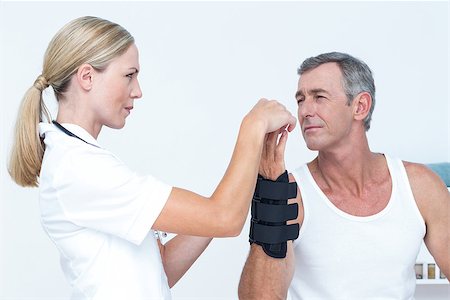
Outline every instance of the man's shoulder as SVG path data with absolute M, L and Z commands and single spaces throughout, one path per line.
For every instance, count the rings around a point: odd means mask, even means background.
M 424 164 L 406 161 L 402 161 L 408 176 L 409 180 L 414 180 L 419 182 L 434 181 L 440 181 L 440 177 L 437 174 Z
M 403 165 L 404 165 L 406 170 L 408 174 L 408 176 L 426 176 L 431 175 L 431 173 L 432 171 L 423 164 L 412 162 L 402 160 Z
M 403 161 L 409 181 L 410 181 L 411 187 L 416 193 L 421 194 L 428 195 L 431 193 L 443 190 L 446 191 L 447 189 L 443 181 L 440 176 L 427 166 L 423 164 L 405 161 Z

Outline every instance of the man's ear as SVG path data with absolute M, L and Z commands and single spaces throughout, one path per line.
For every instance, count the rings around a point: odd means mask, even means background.
M 87 91 L 91 90 L 93 82 L 94 76 L 94 68 L 89 64 L 82 64 L 78 69 L 76 77 L 78 82 L 82 89 L 83 89 Z
M 356 96 L 352 104 L 353 106 L 353 110 L 354 118 L 357 120 L 364 120 L 369 113 L 372 105 L 372 100 L 371 95 L 367 92 L 362 92 Z

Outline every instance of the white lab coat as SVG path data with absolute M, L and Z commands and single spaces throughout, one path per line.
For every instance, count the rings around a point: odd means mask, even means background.
M 40 207 L 43 228 L 59 250 L 62 269 L 73 290 L 71 299 L 87 299 L 102 300 L 125 299 L 129 300 L 152 299 L 170 299 L 170 292 L 156 239 L 151 228 L 167 200 L 172 188 L 151 176 L 140 176 L 130 170 L 112 153 L 100 147 L 95 139 L 85 129 L 73 124 L 61 125 L 88 143 L 69 136 L 52 124 L 41 123 L 39 127 L 46 146 L 40 177 Z

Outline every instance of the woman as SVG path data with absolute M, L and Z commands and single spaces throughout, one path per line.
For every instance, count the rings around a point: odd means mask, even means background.
M 208 198 L 180 188 L 170 186 L 150 176 L 139 176 L 132 172 L 110 152 L 100 147 L 96 140 L 103 126 L 122 128 L 133 107 L 134 101 L 142 96 L 137 77 L 139 70 L 138 50 L 131 35 L 119 25 L 96 17 L 81 17 L 65 25 L 51 41 L 45 54 L 42 73 L 24 96 L 17 121 L 15 139 L 9 169 L 12 178 L 21 186 L 40 186 L 40 206 L 43 227 L 60 252 L 62 268 L 73 289 L 72 299 L 170 299 L 170 287 L 176 283 L 208 245 L 212 237 L 236 236 L 240 233 L 246 218 L 257 175 L 265 134 L 284 128 L 290 131 L 294 128 L 296 120 L 283 106 L 275 101 L 260 100 L 243 120 L 230 164 L 223 178 L 212 195 Z M 42 99 L 42 91 L 51 85 L 59 102 L 56 121 L 51 121 Z M 172 232 L 179 234 L 164 246 L 159 242 L 151 230 Z M 281 129 L 280 145 L 286 145 L 287 131 Z M 41 122 L 44 115 L 48 122 Z

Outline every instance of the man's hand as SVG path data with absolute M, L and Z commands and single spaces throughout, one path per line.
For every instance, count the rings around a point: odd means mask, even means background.
M 288 134 L 285 126 L 276 131 L 266 134 L 262 153 L 260 163 L 259 172 L 264 178 L 275 181 L 285 170 L 285 166 L 284 155 Z

